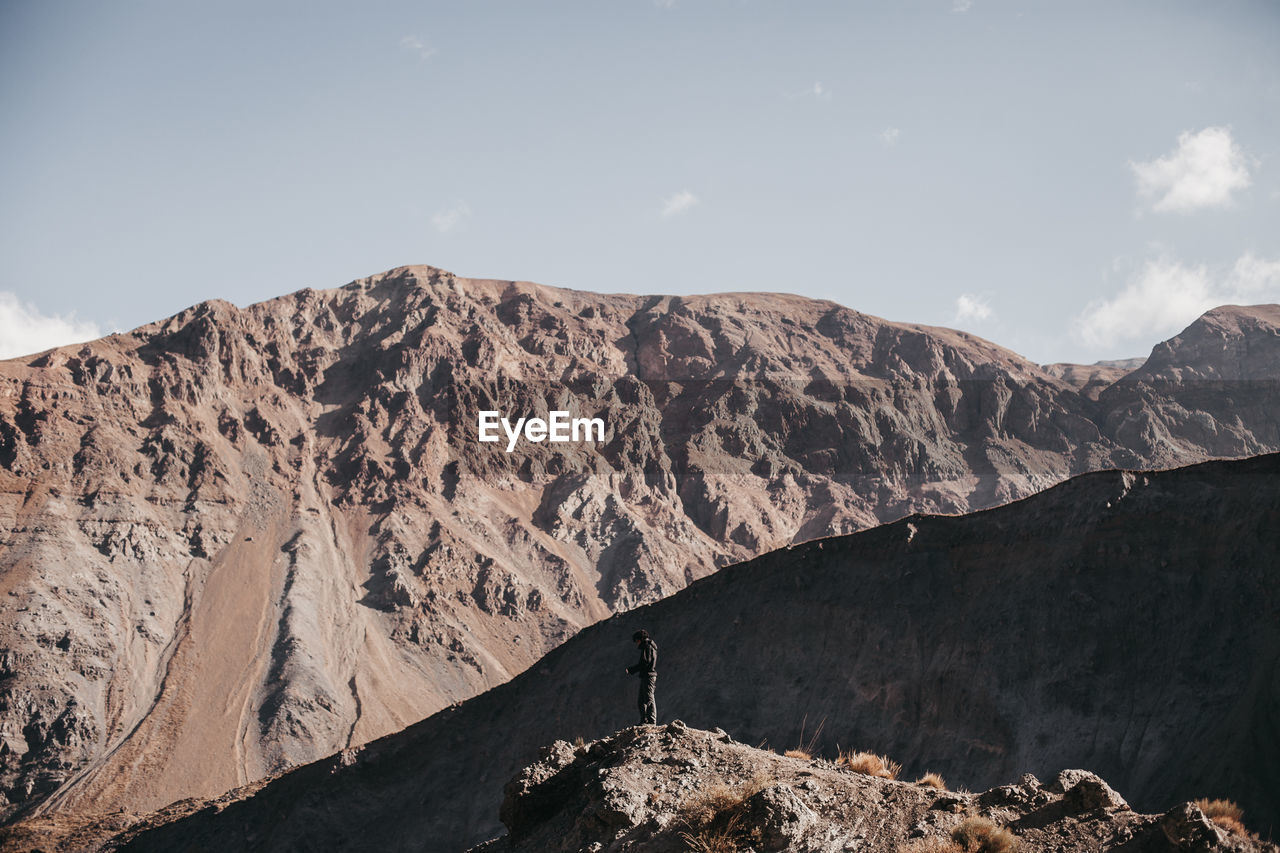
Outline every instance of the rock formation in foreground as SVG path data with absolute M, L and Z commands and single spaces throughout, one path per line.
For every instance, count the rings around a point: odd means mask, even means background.
M 1025 496 L 1081 471 L 1113 466 L 1152 467 L 1280 449 L 1275 367 L 1280 307 L 1230 308 L 1207 315 L 1128 380 L 1082 391 L 1011 352 L 961 332 L 885 321 L 828 303 L 784 295 L 736 294 L 684 298 L 586 294 L 523 283 L 466 280 L 435 269 L 414 266 L 325 291 L 305 291 L 245 308 L 212 301 L 132 332 L 0 365 L 0 816 L 155 808 L 182 796 L 208 796 L 392 732 L 513 676 L 586 624 L 669 594 L 725 565 L 798 541 L 866 528 L 917 511 L 962 512 Z M 559 408 L 607 422 L 607 441 L 597 444 L 477 444 L 474 428 L 482 408 L 519 416 Z
M 513 680 L 403 731 L 210 802 L 186 802 L 146 821 L 129 849 L 307 850 L 340 844 L 351 850 L 460 850 L 500 834 L 496 812 L 504 784 L 554 740 L 595 739 L 634 722 L 635 682 L 621 671 L 633 661 L 632 631 L 646 626 L 660 643 L 659 715 L 708 730 L 719 726 L 742 742 L 784 748 L 807 742 L 816 755 L 866 749 L 901 761 L 906 779 L 934 770 L 953 785 L 980 791 L 1030 773 L 1051 780 L 1062 768 L 1085 768 L 1105 779 L 1140 811 L 1159 814 L 1200 797 L 1236 800 L 1257 830 L 1277 825 L 1280 782 L 1280 469 L 1280 454 L 1151 473 L 1113 471 L 1089 474 L 1013 504 L 961 517 L 915 516 L 857 534 L 796 545 L 719 572 L 666 599 L 588 627 Z
M 916 781 L 895 780 L 891 763 L 872 755 L 808 757 L 801 751 L 786 757 L 737 743 L 725 732 L 692 730 L 677 721 L 668 725 L 630 728 L 606 739 L 576 746 L 559 740 L 507 785 L 501 812 L 507 835 L 473 849 L 471 853 L 572 853 L 609 850 L 636 853 L 685 853 L 692 850 L 810 853 L 965 853 L 970 850 L 997 853 L 1096 853 L 1100 851 L 1280 851 L 1280 847 L 1261 841 L 1238 821 L 1213 822 L 1195 802 L 1179 803 L 1160 816 L 1135 813 L 1120 795 L 1095 774 L 1066 768 L 1044 783 L 1033 776 L 977 794 L 950 791 L 935 773 Z

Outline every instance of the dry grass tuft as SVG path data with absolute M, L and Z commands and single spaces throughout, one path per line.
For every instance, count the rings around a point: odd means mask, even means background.
M 758 772 L 747 781 L 734 785 L 718 782 L 694 794 L 681 805 L 680 811 L 683 822 L 692 829 L 700 829 L 715 823 L 720 818 L 729 816 L 747 799 L 775 782 L 776 778 L 766 773 Z
M 763 772 L 758 772 L 750 779 L 735 786 L 719 782 L 695 794 L 683 803 L 680 810 L 682 822 L 688 829 L 679 834 L 687 849 L 698 853 L 733 853 L 747 848 L 748 842 L 744 828 L 739 825 L 742 819 L 741 805 L 750 797 L 776 782 L 776 777 Z
M 1222 817 L 1230 818 L 1238 822 L 1243 819 L 1243 809 L 1233 801 L 1219 799 L 1211 800 L 1206 799 L 1197 799 L 1194 803 L 1205 815 L 1211 819 Z
M 967 818 L 953 829 L 951 837 L 962 849 L 966 853 L 1014 853 L 1019 845 L 1016 836 L 987 818 L 975 816 Z
M 1225 815 L 1210 818 L 1214 824 L 1227 831 L 1236 834 L 1247 837 L 1254 837 L 1240 820 Z
M 921 786 L 945 791 L 947 788 L 945 781 L 938 773 L 928 772 L 916 780 L 914 784 Z
M 1194 802 L 1211 821 L 1224 830 L 1246 837 L 1255 838 L 1254 834 L 1250 833 L 1243 823 L 1243 809 L 1233 801 L 1219 799 L 1215 800 L 1199 799 Z
M 683 821 L 692 828 L 697 829 L 706 827 L 714 822 L 718 816 L 736 809 L 750 794 L 744 796 L 741 791 L 722 782 L 710 786 L 698 792 L 683 803 L 680 810 Z
M 784 757 L 806 760 L 812 760 L 815 752 L 819 752 L 817 744 L 825 722 L 825 718 L 820 722 L 810 739 L 806 741 L 804 736 L 807 714 L 802 721 L 800 736 L 800 742 L 796 747 L 786 750 L 782 753 Z
M 966 853 L 956 842 L 949 839 L 933 836 L 918 839 L 896 848 L 896 853 Z
M 836 761 L 837 765 L 844 766 L 853 771 L 875 777 L 895 780 L 902 769 L 900 764 L 885 757 L 867 752 L 859 752 L 851 754 L 841 753 Z
M 680 832 L 680 839 L 686 843 L 688 850 L 694 853 L 738 853 L 743 849 L 741 836 L 742 834 L 738 827 L 741 815 L 731 815 L 720 828 L 706 827 L 690 832 Z

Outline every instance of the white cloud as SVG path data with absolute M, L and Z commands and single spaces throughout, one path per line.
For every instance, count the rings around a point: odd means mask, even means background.
M 402 38 L 400 44 L 402 48 L 412 51 L 418 54 L 421 59 L 426 59 L 432 56 L 436 53 L 435 49 L 428 46 L 420 39 L 416 36 L 411 35 Z
M 787 92 L 783 92 L 784 96 L 790 99 L 813 98 L 821 100 L 828 100 L 832 97 L 830 91 L 819 81 L 815 81 L 811 86 L 797 91 Z
M 972 0 L 953 0 L 952 9 L 952 13 L 963 13 L 969 11 L 972 7 L 973 3 Z
M 8 292 L 0 292 L 0 360 L 38 352 L 66 344 L 96 339 L 104 335 L 99 327 L 92 322 L 75 320 L 74 316 L 44 316 L 35 306 L 21 302 L 15 294 Z
M 986 299 L 972 294 L 961 294 L 956 301 L 956 313 L 952 323 L 956 324 L 975 321 L 983 321 L 991 318 L 993 313 Z
M 1258 258 L 1251 253 L 1247 253 L 1234 264 L 1230 277 L 1230 302 L 1246 303 L 1280 302 L 1280 260 L 1267 260 Z
M 888 126 L 881 132 L 880 137 L 882 142 L 885 146 L 890 147 L 896 144 L 900 136 L 901 130 L 896 127 Z
M 1209 127 L 1197 133 L 1187 131 L 1179 134 L 1177 150 L 1150 162 L 1130 162 L 1130 167 L 1137 178 L 1139 191 L 1144 197 L 1155 198 L 1152 209 L 1158 212 L 1187 213 L 1198 209 L 1229 206 L 1234 191 L 1248 187 L 1251 183 L 1249 171 L 1250 159 L 1233 139 L 1229 128 Z
M 452 230 L 471 215 L 471 210 L 465 201 L 461 201 L 451 209 L 438 212 L 431 217 L 431 224 L 441 233 L 446 233 Z
M 661 214 L 664 217 L 669 217 L 680 214 L 688 210 L 697 204 L 699 200 L 693 193 L 686 189 L 671 196 L 664 201 L 664 205 Z
M 676 4 L 676 0 L 654 0 L 654 5 L 660 8 L 669 9 L 674 8 Z
M 1114 298 L 1092 301 L 1075 321 L 1075 337 L 1087 344 L 1097 347 L 1107 347 L 1128 341 L 1150 342 L 1174 336 L 1207 310 L 1226 304 L 1254 304 L 1264 302 L 1280 302 L 1280 260 L 1265 260 L 1246 252 L 1229 270 L 1214 271 L 1204 265 L 1189 266 L 1169 256 L 1148 260 Z

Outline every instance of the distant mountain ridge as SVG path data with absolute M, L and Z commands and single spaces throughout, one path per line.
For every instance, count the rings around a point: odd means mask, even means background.
M 1029 495 L 1081 472 L 1110 467 L 1164 467 L 1280 449 L 1276 376 L 1268 371 L 1280 349 L 1275 306 L 1212 311 L 1132 373 L 1088 395 L 1015 353 L 960 331 L 885 321 L 830 303 L 775 293 L 677 297 L 588 294 L 520 282 L 469 280 L 431 267 L 405 267 L 326 291 L 306 290 L 241 309 L 214 300 L 126 334 L 0 364 L 0 760 L 0 812 L 88 813 L 159 806 L 182 796 L 208 796 L 389 733 L 508 679 L 589 623 L 668 595 L 724 566 L 794 542 L 859 530 L 917 511 L 963 513 Z M 515 454 L 473 440 L 478 409 L 540 414 L 557 407 L 607 420 L 604 445 L 527 445 Z

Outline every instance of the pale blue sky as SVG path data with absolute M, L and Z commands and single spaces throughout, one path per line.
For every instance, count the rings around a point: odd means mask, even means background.
M 1280 2 L 1122 2 L 950 0 L 819 3 L 742 0 L 372 3 L 0 0 L 0 356 L 59 343 L 48 336 L 132 328 L 214 296 L 243 305 L 306 287 L 331 287 L 402 264 L 429 263 L 466 276 L 526 279 L 585 290 L 655 293 L 779 290 L 826 298 L 889 319 L 964 327 L 1042 362 L 1144 355 L 1212 303 L 1280 302 Z

